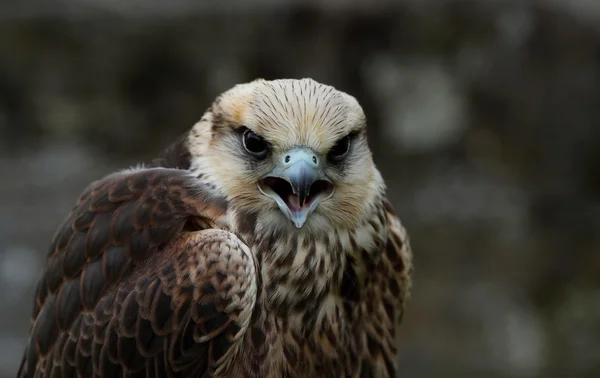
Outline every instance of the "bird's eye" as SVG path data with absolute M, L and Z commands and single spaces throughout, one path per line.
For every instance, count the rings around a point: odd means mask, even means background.
M 243 136 L 243 144 L 245 149 L 252 155 L 258 158 L 263 158 L 267 155 L 269 146 L 267 142 L 263 138 L 259 136 L 249 129 L 245 129 Z
M 329 159 L 333 161 L 339 161 L 345 157 L 349 151 L 350 145 L 350 135 L 348 135 L 339 140 L 330 150 L 328 154 Z

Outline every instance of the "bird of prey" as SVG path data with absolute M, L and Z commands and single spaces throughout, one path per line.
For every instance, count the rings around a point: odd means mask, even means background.
M 88 185 L 55 235 L 48 252 L 47 263 L 36 289 L 30 335 L 17 377 L 394 377 L 397 369 L 396 335 L 411 288 L 412 254 L 407 234 L 386 198 L 384 180 L 375 166 L 366 139 L 366 117 L 355 97 L 310 79 L 257 80 L 236 86 L 219 96 L 193 128 L 148 164 L 117 172 Z

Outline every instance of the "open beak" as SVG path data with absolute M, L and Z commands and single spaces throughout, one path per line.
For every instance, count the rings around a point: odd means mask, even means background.
M 281 210 L 294 224 L 298 228 L 302 227 L 311 213 L 315 210 L 319 203 L 331 197 L 334 191 L 334 185 L 324 174 L 317 156 L 309 149 L 302 147 L 297 147 L 283 154 L 280 162 L 275 169 L 258 182 L 258 187 L 261 192 L 275 201 Z

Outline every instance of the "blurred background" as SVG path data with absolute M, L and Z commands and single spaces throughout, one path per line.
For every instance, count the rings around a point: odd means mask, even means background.
M 459 1 L 325 0 L 321 1 L 247 0 L 230 1 L 4 0 L 0 8 L 0 377 L 15 377 L 28 330 L 34 288 L 52 235 L 86 184 L 108 173 L 150 159 L 202 116 L 214 97 L 235 84 L 257 78 L 310 77 L 355 95 L 363 105 L 369 120 L 370 141 L 376 161 L 388 183 L 390 197 L 410 233 L 415 254 L 414 294 L 401 329 L 399 377 L 600 377 L 600 43 L 600 2 L 595 0 L 499 0 Z

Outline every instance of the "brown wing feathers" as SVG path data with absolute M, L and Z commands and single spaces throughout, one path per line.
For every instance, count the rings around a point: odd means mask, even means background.
M 397 217 L 394 210 L 388 200 L 383 200 L 384 210 L 389 228 L 387 241 L 378 268 L 380 273 L 372 275 L 372 284 L 368 286 L 367 296 L 369 305 L 368 314 L 370 321 L 365 322 L 366 349 L 368 353 L 367 358 L 370 362 L 363 367 L 363 371 L 368 371 L 375 376 L 392 378 L 396 369 L 397 355 L 396 328 L 399 324 L 403 316 L 405 306 L 410 294 L 412 267 L 412 252 L 407 234 Z
M 241 326 L 238 322 L 241 310 L 253 296 L 252 282 L 247 282 L 249 269 L 255 269 L 239 241 L 232 234 L 217 230 L 180 234 L 187 222 L 195 218 L 216 219 L 225 212 L 225 201 L 209 197 L 184 171 L 158 168 L 116 173 L 92 184 L 86 189 L 53 240 L 48 256 L 47 268 L 37 287 L 30 341 L 19 376 L 89 376 L 90 371 L 101 377 L 121 376 L 121 369 L 168 376 L 177 371 L 206 368 L 221 356 Z M 202 359 L 203 347 L 208 354 Z

